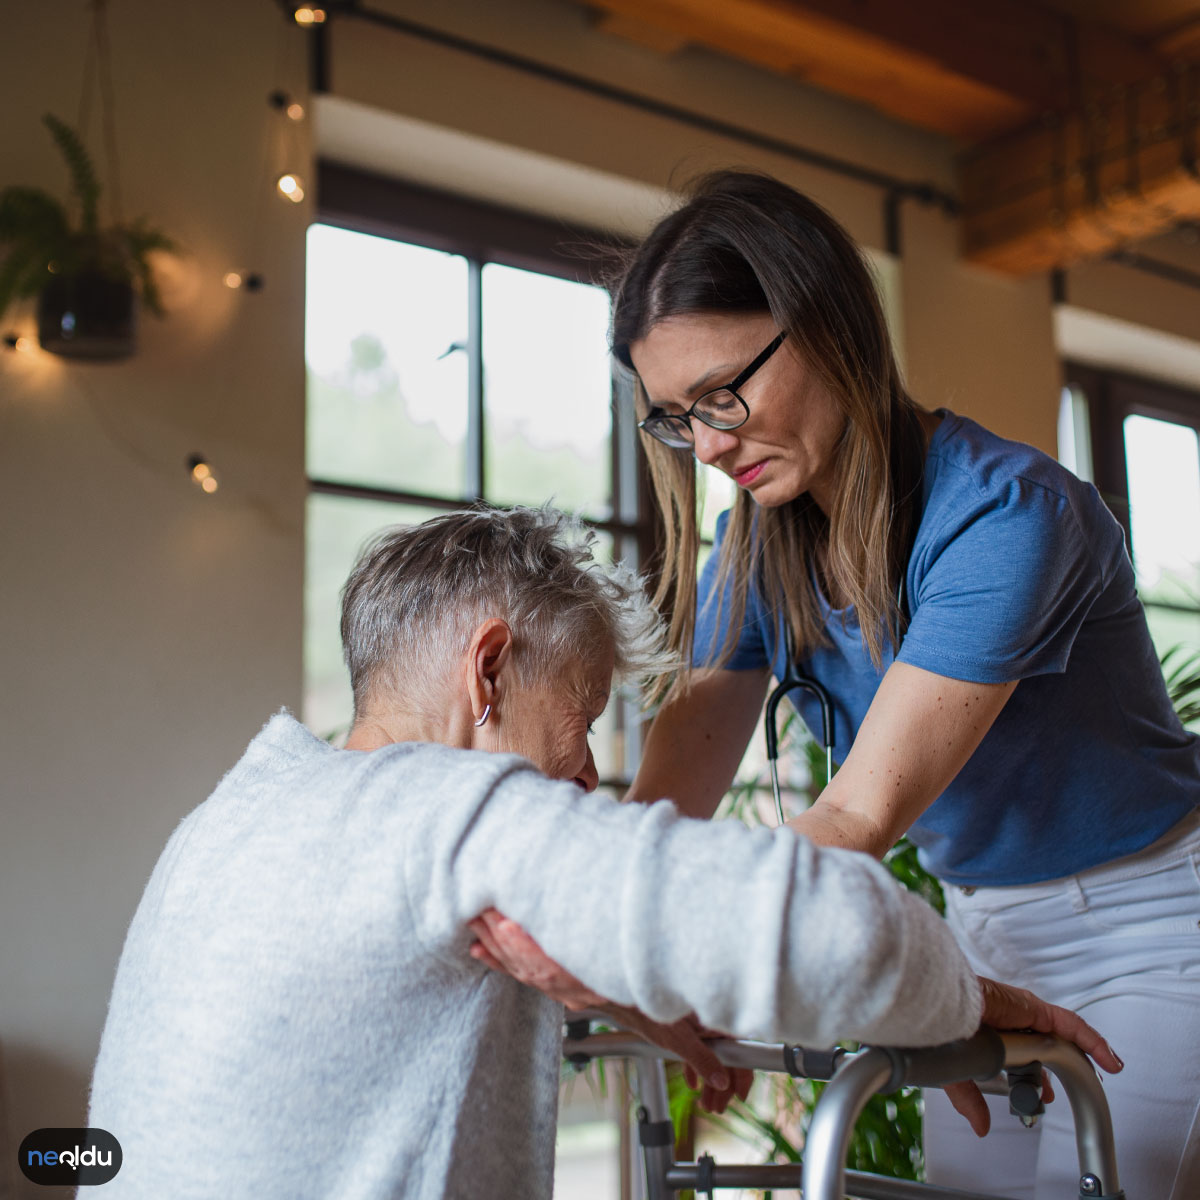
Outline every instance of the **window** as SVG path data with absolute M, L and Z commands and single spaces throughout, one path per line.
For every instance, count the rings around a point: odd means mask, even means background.
M 1076 364 L 1068 364 L 1067 402 L 1077 414 L 1081 397 L 1086 400 L 1088 438 L 1081 436 L 1081 423 L 1072 421 L 1077 456 L 1090 460 L 1095 484 L 1125 530 L 1136 573 L 1137 585 L 1159 655 L 1180 644 L 1190 652 L 1200 650 L 1200 393 Z
M 321 219 L 309 229 L 306 316 L 308 478 L 305 621 L 305 720 L 316 732 L 336 738 L 347 730 L 353 712 L 338 630 L 340 588 L 365 540 L 387 525 L 415 522 L 483 500 L 503 505 L 552 503 L 579 514 L 596 533 L 598 555 L 637 565 L 649 556 L 632 407 L 613 403 L 614 383 L 607 350 L 608 293 L 581 276 L 588 259 L 562 245 L 594 236 L 341 169 L 324 167 L 320 177 Z M 636 713 L 617 702 L 599 724 L 592 744 L 601 778 L 613 787 L 627 781 L 637 760 Z

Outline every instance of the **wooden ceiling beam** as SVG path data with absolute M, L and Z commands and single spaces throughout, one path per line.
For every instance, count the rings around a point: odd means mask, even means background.
M 676 29 L 649 21 L 642 17 L 632 17 L 619 12 L 601 12 L 596 15 L 595 26 L 599 31 L 630 41 L 665 56 L 676 53 L 688 44 L 688 39 Z
M 960 160 L 964 256 L 969 260 L 1021 276 L 1094 258 L 1188 220 L 1200 219 L 1200 171 L 1196 168 L 1200 123 L 1200 65 L 1182 64 L 1177 68 L 1109 91 L 1080 110 L 1056 116 L 996 142 L 974 148 Z
M 860 100 L 899 120 L 973 142 L 960 164 L 965 257 L 1018 276 L 1105 254 L 1184 220 L 1200 219 L 1200 173 L 1196 164 L 1200 115 L 1200 29 L 1195 21 L 1183 23 L 1152 48 L 1102 26 L 1058 13 L 1032 0 L 905 0 L 669 0 L 590 0 L 614 21 L 639 21 L 682 38 L 799 77 L 811 85 Z
M 675 32 L 681 38 L 797 76 L 812 85 L 863 101 L 900 120 L 970 140 L 988 136 L 1048 111 L 1065 110 L 1088 102 L 1097 91 L 1146 77 L 1163 65 L 1160 56 L 1111 30 L 1056 13 L 1031 0 L 990 0 L 986 5 L 954 0 L 858 0 L 851 6 L 843 0 L 592 0 L 593 6 L 615 16 Z

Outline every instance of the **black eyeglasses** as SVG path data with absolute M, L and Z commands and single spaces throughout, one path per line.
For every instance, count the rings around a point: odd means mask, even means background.
M 787 335 L 785 331 L 778 334 L 756 358 L 728 384 L 709 391 L 698 398 L 685 413 L 675 415 L 654 410 L 637 425 L 639 429 L 671 448 L 692 449 L 695 443 L 691 422 L 693 417 L 712 428 L 725 431 L 736 429 L 748 420 L 751 411 L 738 391 L 779 347 Z

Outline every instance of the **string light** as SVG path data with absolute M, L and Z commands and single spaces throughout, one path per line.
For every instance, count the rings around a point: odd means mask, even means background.
M 326 11 L 317 5 L 302 4 L 295 9 L 294 18 L 297 23 L 303 26 L 309 26 L 324 23 L 326 19 Z
M 276 186 L 281 196 L 293 203 L 300 203 L 304 198 L 304 189 L 301 179 L 293 173 L 285 173 L 277 179 Z
M 205 494 L 212 494 L 218 490 L 219 484 L 214 474 L 211 466 L 202 454 L 191 454 L 186 461 L 192 480 Z
M 240 269 L 234 269 L 227 272 L 223 277 L 222 281 L 226 287 L 232 290 L 242 289 L 251 293 L 256 293 L 262 290 L 265 281 L 261 273 Z
M 268 101 L 271 106 L 284 114 L 293 122 L 299 122 L 303 120 L 306 114 L 304 106 L 285 91 L 277 89 L 268 94 Z

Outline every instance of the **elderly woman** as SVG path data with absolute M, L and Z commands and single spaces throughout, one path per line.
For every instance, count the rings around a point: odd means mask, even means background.
M 366 550 L 345 586 L 342 628 L 357 713 L 345 750 L 318 740 L 285 712 L 272 718 L 207 801 L 182 821 L 159 860 L 127 936 L 96 1067 L 88 1123 L 111 1131 L 124 1146 L 124 1166 L 105 1194 L 115 1197 L 550 1197 L 562 1007 L 473 958 L 469 922 L 494 905 L 513 915 L 586 986 L 665 1023 L 694 1011 L 704 1023 L 752 1036 L 828 1044 L 841 1035 L 920 1045 L 971 1033 L 983 1015 L 1072 1033 L 1110 1069 L 1115 1065 L 1095 1031 L 1027 996 L 977 981 L 940 921 L 866 856 L 817 848 L 799 836 L 681 818 L 671 804 L 625 806 L 588 794 L 598 783 L 587 734 L 607 703 L 612 674 L 642 676 L 659 661 L 660 629 L 630 574 L 598 567 L 565 520 L 547 510 L 472 511 L 385 533 Z M 701 915 L 686 900 L 701 884 L 714 902 Z

